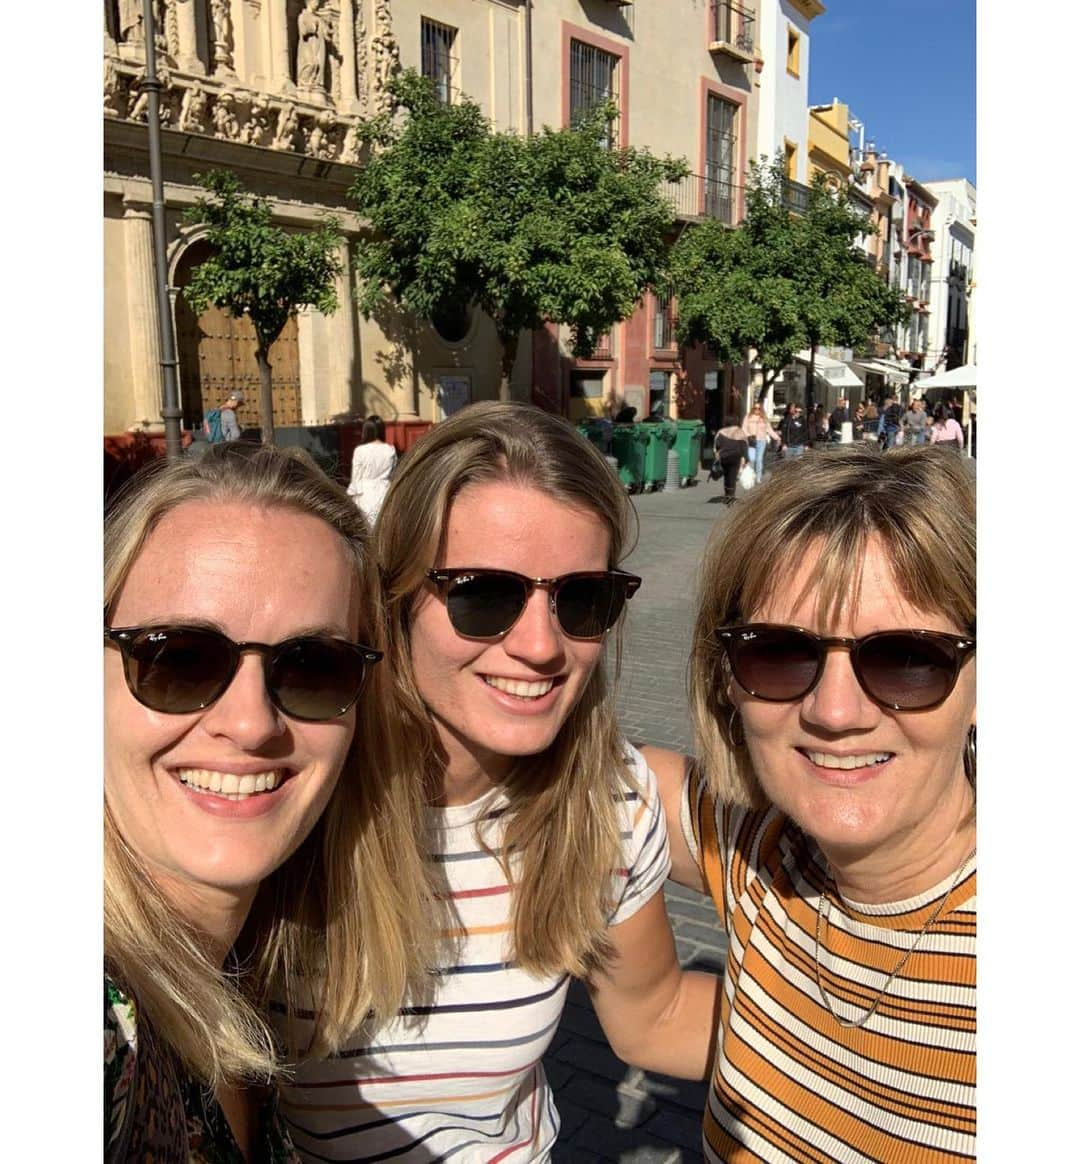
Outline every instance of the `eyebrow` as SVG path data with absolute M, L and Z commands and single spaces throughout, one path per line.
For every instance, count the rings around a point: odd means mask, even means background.
M 296 638 L 325 637 L 343 639 L 350 642 L 359 641 L 352 634 L 337 627 L 326 624 L 307 624 L 294 630 L 277 641 L 281 642 Z M 220 623 L 204 617 L 174 616 L 164 616 L 147 621 L 141 625 L 170 625 L 212 630 L 232 638 Z

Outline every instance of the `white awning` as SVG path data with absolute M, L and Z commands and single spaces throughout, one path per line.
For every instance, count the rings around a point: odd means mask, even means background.
M 977 386 L 976 365 L 963 365 L 955 368 L 937 373 L 917 381 L 917 386 L 921 389 L 973 389 Z
M 908 372 L 898 365 L 887 363 L 881 360 L 859 360 L 854 362 L 861 368 L 868 372 L 879 374 L 894 382 L 906 384 L 909 377 Z
M 846 363 L 818 353 L 813 359 L 815 375 L 819 376 L 835 387 L 861 387 L 862 383 Z M 796 353 L 795 359 L 807 365 L 811 362 L 811 354 L 809 350 L 804 350 Z

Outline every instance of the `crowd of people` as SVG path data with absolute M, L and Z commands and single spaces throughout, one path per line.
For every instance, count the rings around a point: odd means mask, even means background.
M 620 731 L 606 658 L 618 661 L 620 628 L 642 580 L 622 566 L 634 540 L 631 502 L 604 457 L 563 420 L 525 404 L 471 404 L 424 435 L 393 467 L 376 426 L 359 447 L 349 490 L 332 483 L 304 452 L 229 442 L 143 472 L 107 512 L 105 539 L 105 1159 L 110 1161 L 549 1160 L 560 1115 L 541 1061 L 557 1030 L 571 978 L 585 981 L 610 1046 L 628 1065 L 711 1083 L 701 1140 L 709 1162 L 969 1158 L 974 1155 L 975 921 L 975 518 L 972 480 L 962 459 L 941 449 L 880 449 L 871 441 L 810 451 L 805 418 L 773 429 L 758 407 L 717 434 L 724 475 L 759 462 L 747 442 L 780 444 L 789 457 L 712 536 L 703 563 L 689 673 L 696 757 L 633 744 Z M 713 896 L 730 951 L 724 976 L 680 968 L 661 890 L 669 877 Z

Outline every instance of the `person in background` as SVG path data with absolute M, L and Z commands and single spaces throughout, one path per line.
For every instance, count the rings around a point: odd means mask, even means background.
M 880 434 L 880 415 L 878 403 L 871 399 L 866 402 L 864 421 L 864 440 L 878 441 Z
M 880 418 L 880 432 L 882 443 L 882 447 L 887 449 L 895 446 L 897 442 L 897 437 L 901 429 L 903 411 L 900 404 L 894 396 L 889 396 L 886 401 L 886 406 Z
M 362 427 L 360 444 L 354 449 L 352 461 L 351 476 L 348 492 L 369 522 L 374 524 L 389 485 L 390 479 L 397 462 L 397 453 L 395 447 L 385 441 L 385 426 L 381 418 L 374 416 L 367 418 Z
M 948 407 L 944 403 L 940 403 L 935 406 L 932 423 L 930 427 L 930 440 L 932 444 L 954 448 L 958 450 L 963 448 L 964 442 L 964 436 L 962 428 L 952 415 Z
M 222 438 L 226 442 L 241 440 L 241 431 L 235 410 L 245 402 L 245 398 L 242 393 L 234 392 L 228 398 L 221 407 L 221 424 Z
M 865 405 L 861 401 L 856 405 L 852 419 L 852 437 L 854 442 L 860 442 L 864 440 L 867 423 L 867 410 Z
M 659 779 L 669 824 L 675 881 L 711 893 L 728 940 L 716 1062 L 704 1120 L 704 1157 L 711 1164 L 895 1161 L 928 1164 L 975 1159 L 976 1009 L 976 842 L 975 496 L 973 475 L 958 457 L 929 449 L 847 447 L 806 456 L 796 472 L 784 464 L 714 533 L 705 555 L 690 666 L 691 700 L 700 765 L 686 772 L 685 758 L 646 747 L 646 758 Z
M 819 403 L 815 406 L 810 419 L 810 436 L 811 444 L 816 444 L 826 441 L 829 435 L 829 420 L 827 411 L 824 404 Z
M 835 442 L 840 442 L 842 433 L 842 425 L 852 420 L 847 398 L 841 395 L 838 399 L 836 408 L 831 412 L 828 423 L 829 433 L 829 439 Z
M 794 401 L 780 423 L 780 431 L 781 453 L 784 458 L 793 458 L 802 456 L 806 452 L 807 438 L 807 424 L 802 411 L 802 406 Z
M 915 398 L 903 416 L 902 423 L 905 443 L 916 445 L 921 445 L 926 443 L 928 419 L 923 400 Z
M 765 453 L 769 441 L 780 443 L 781 437 L 771 425 L 766 417 L 761 403 L 756 401 L 740 426 L 746 435 L 750 463 L 753 467 L 756 481 L 760 484 L 763 474 Z
M 738 424 L 736 416 L 729 416 L 724 418 L 724 425 L 716 434 L 714 441 L 715 462 L 710 474 L 715 479 L 723 475 L 724 481 L 724 503 L 729 505 L 734 503 L 738 473 L 748 461 L 748 449 L 745 432 Z

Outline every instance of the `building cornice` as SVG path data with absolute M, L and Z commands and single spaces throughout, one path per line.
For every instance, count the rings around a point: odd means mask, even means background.
M 809 21 L 816 17 L 824 14 L 826 10 L 824 4 L 817 0 L 788 0 L 789 4 Z

